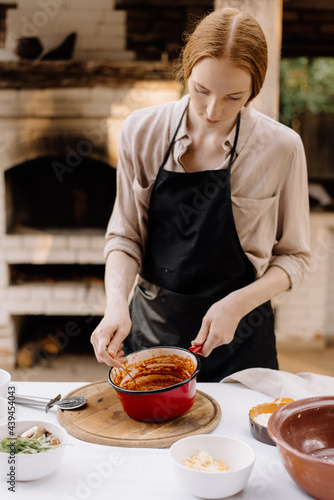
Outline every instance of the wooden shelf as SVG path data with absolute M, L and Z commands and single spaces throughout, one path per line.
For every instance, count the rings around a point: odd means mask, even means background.
M 0 89 L 43 88 L 93 87 L 114 85 L 121 86 L 122 84 L 127 85 L 131 82 L 139 81 L 143 80 L 148 81 L 175 81 L 172 75 L 172 63 L 168 62 L 153 61 L 139 61 L 123 62 L 101 61 L 9 61 L 4 61 L 0 63 Z

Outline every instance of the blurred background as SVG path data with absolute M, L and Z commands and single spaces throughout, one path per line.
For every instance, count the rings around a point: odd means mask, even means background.
M 11 371 L 13 380 L 68 380 L 89 381 L 105 379 L 108 367 L 96 363 L 89 337 L 103 315 L 105 300 L 103 283 L 104 269 L 103 249 L 105 229 L 114 203 L 119 132 L 124 119 L 134 109 L 179 99 L 184 91 L 182 84 L 175 79 L 175 61 L 184 42 L 184 35 L 204 13 L 226 6 L 233 6 L 247 10 L 259 20 L 268 40 L 270 63 L 264 87 L 253 106 L 297 131 L 302 137 L 307 157 L 311 214 L 311 236 L 314 259 L 311 273 L 297 290 L 283 294 L 274 300 L 277 342 L 281 369 L 293 372 L 312 371 L 334 376 L 334 140 L 334 0 L 93 0 L 0 0 L 0 361 L 0 367 Z

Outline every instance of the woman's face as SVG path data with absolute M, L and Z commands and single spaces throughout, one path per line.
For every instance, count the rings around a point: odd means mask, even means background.
M 191 113 L 193 117 L 206 127 L 211 128 L 224 129 L 234 125 L 237 116 L 242 107 L 246 104 L 252 92 L 252 78 L 250 72 L 224 59 L 204 58 L 193 67 L 192 72 L 188 80 L 188 86 L 190 97 L 190 106 L 195 113 Z

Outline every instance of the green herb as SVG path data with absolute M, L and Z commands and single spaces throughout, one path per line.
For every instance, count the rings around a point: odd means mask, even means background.
M 27 438 L 4 438 L 0 440 L 0 452 L 15 454 L 35 454 L 57 448 L 58 447 L 63 445 L 59 444 L 54 445 L 49 441 L 52 437 L 51 435 L 47 437 L 44 435 L 37 439 L 35 437 Z

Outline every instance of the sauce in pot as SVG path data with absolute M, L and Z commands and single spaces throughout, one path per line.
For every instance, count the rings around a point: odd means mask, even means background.
M 149 391 L 152 390 L 162 389 L 176 384 L 182 381 L 181 379 L 177 380 L 173 378 L 166 376 L 167 377 L 160 376 L 162 377 L 151 380 L 150 381 L 148 376 L 147 378 L 148 380 L 144 382 L 141 382 L 140 389 L 141 390 Z M 134 389 L 137 390 L 139 389 Z
M 162 389 L 172 386 L 188 379 L 196 369 L 194 362 L 189 358 L 184 358 L 175 354 L 165 354 L 136 362 L 135 361 L 127 363 L 127 370 L 129 371 L 139 387 L 136 387 L 132 380 L 121 370 L 116 371 L 113 380 L 115 384 L 124 389 L 133 390 L 148 391 Z

